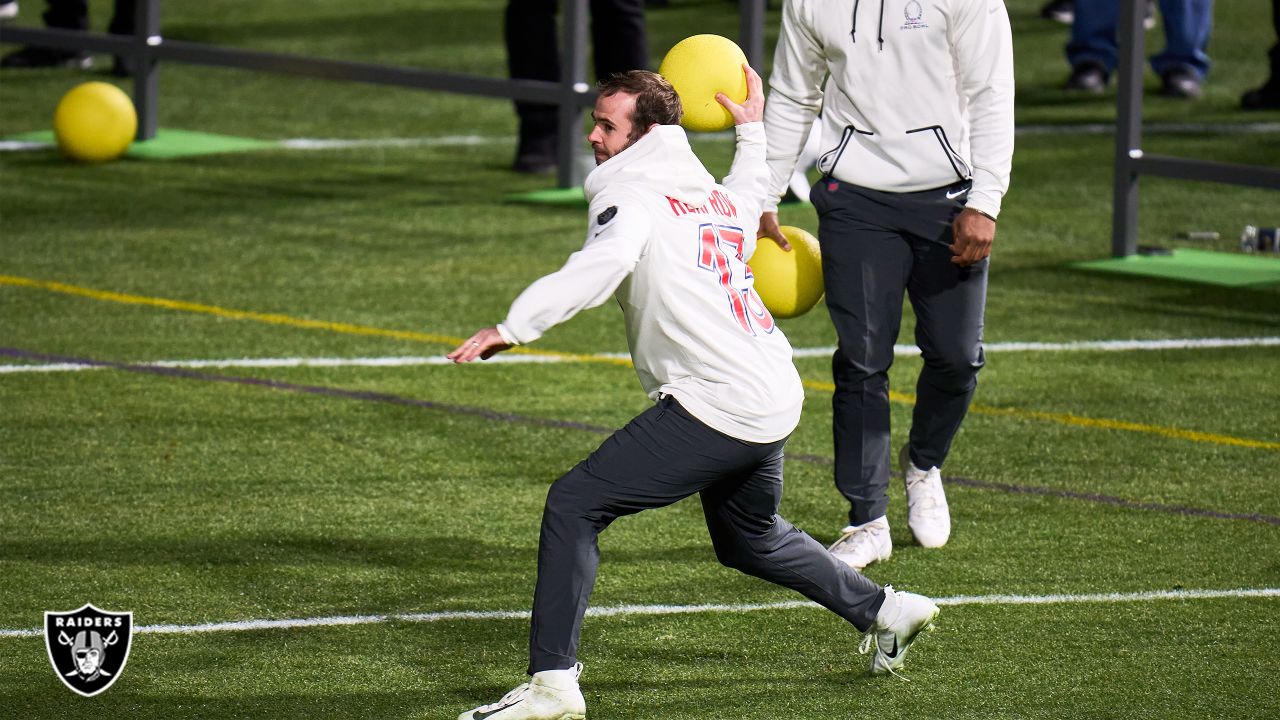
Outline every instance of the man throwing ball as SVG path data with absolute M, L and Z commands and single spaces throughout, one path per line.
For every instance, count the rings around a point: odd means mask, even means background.
M 783 483 L 783 447 L 800 418 L 803 393 L 788 341 L 756 294 L 745 259 L 752 253 L 768 184 L 760 77 L 744 65 L 750 91 L 743 106 L 717 95 L 737 125 L 737 150 L 730 174 L 718 185 L 692 151 L 680 126 L 681 104 L 676 92 L 659 74 L 636 70 L 601 81 L 589 139 L 598 166 L 585 180 L 590 222 L 583 248 L 571 255 L 561 269 L 536 281 L 515 300 L 502 324 L 480 330 L 447 356 L 456 363 L 466 363 L 539 338 L 549 328 L 614 296 L 623 309 L 632 358 L 642 386 L 655 404 L 612 435 L 599 448 L 550 487 L 543 515 L 530 637 L 529 680 L 496 702 L 463 713 L 458 720 L 562 720 L 586 718 L 585 702 L 579 688 L 578 640 L 599 560 L 597 536 L 618 517 L 669 505 L 698 492 L 717 557 L 725 565 L 795 590 L 849 622 L 876 644 L 870 670 L 875 674 L 897 670 L 916 635 L 928 627 L 940 610 L 928 598 L 876 585 L 777 514 Z

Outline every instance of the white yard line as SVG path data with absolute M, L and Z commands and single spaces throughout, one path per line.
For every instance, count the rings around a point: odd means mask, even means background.
M 408 147 L 447 147 L 470 146 L 508 141 L 506 137 L 470 135 L 411 138 L 334 139 L 322 139 L 298 138 L 282 140 L 278 143 L 281 147 L 298 150 L 315 150 L 363 148 Z
M 1255 337 L 1251 338 L 1198 338 L 1182 339 L 1089 341 L 1058 343 L 1028 342 L 991 343 L 983 346 L 987 353 L 1018 352 L 1124 351 L 1172 350 L 1280 346 L 1280 337 Z M 196 369 L 211 368 L 358 367 L 394 367 L 451 364 L 442 356 L 339 357 L 309 357 L 170 360 L 137 363 L 144 366 Z M 0 365 L 0 374 L 69 372 L 100 369 L 100 366 L 66 363 Z M 498 355 L 486 363 L 549 363 L 582 361 L 572 356 L 524 353 Z M 835 347 L 796 348 L 792 353 L 796 358 L 827 357 L 834 353 Z M 919 348 L 913 345 L 896 345 L 895 355 L 907 357 L 920 355 Z M 601 359 L 616 359 L 629 357 L 626 353 L 596 353 L 582 358 Z
M 1238 347 L 1280 346 L 1280 337 L 1249 337 L 1245 338 L 1202 338 L 1139 340 L 1082 341 L 1057 343 L 1035 342 L 984 343 L 984 351 L 989 353 L 1012 352 L 1124 351 L 1139 351 L 1204 349 Z M 793 351 L 794 357 L 823 357 L 831 355 L 837 349 L 833 346 L 816 348 L 798 348 Z M 894 345 L 894 351 L 896 356 L 917 356 L 921 353 L 916 345 Z
M 531 617 L 528 610 L 514 611 L 454 611 L 400 614 L 336 616 L 271 620 L 250 620 L 183 625 L 171 624 L 145 625 L 134 627 L 134 633 L 165 634 L 187 634 L 358 625 L 391 622 L 433 622 L 469 620 L 523 620 Z M 1194 600 L 1280 597 L 1280 588 L 1243 588 L 1218 590 L 1177 590 L 1122 593 L 1024 595 L 1005 594 L 954 596 L 933 599 L 940 606 L 1112 603 L 1142 602 L 1164 600 Z M 799 600 L 769 603 L 743 604 L 655 605 L 630 605 L 588 608 L 588 617 L 629 617 L 679 614 L 736 613 L 821 607 L 815 603 Z M 43 629 L 0 629 L 0 638 L 42 636 Z

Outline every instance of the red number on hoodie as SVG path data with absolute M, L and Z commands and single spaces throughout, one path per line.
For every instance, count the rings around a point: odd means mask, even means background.
M 774 320 L 751 284 L 752 274 L 743 257 L 744 235 L 740 228 L 705 223 L 699 226 L 699 267 L 715 274 L 728 299 L 731 314 L 746 333 L 756 335 L 757 326 L 766 333 L 771 333 L 775 325 Z

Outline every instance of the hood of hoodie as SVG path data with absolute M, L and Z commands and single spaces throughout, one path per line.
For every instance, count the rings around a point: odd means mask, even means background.
M 682 127 L 674 125 L 659 125 L 648 132 L 634 144 L 599 165 L 589 173 L 584 182 L 584 193 L 589 203 L 608 186 L 617 183 L 638 184 L 664 196 L 669 196 L 696 207 L 706 203 L 716 182 L 692 150 Z

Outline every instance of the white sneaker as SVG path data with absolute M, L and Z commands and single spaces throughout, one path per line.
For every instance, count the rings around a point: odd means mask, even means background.
M 949 538 L 951 527 L 949 512 L 939 468 L 933 467 L 927 470 L 919 469 L 911 462 L 907 447 L 903 446 L 900 456 L 908 502 L 908 525 L 918 543 L 925 548 L 936 548 L 944 546 Z
M 889 558 L 892 551 L 892 544 L 889 525 L 885 516 L 881 517 L 859 526 L 847 526 L 842 530 L 842 534 L 828 549 L 831 554 L 855 570 L 861 570 L 869 564 Z
M 934 629 L 933 621 L 940 613 L 939 607 L 928 598 L 914 593 L 894 591 L 891 586 L 885 586 L 885 599 L 878 613 L 875 624 L 866 634 L 859 648 L 859 653 L 866 654 L 874 643 L 875 649 L 870 666 L 871 675 L 895 674 L 902 667 L 906 653 L 921 631 Z
M 496 703 L 481 706 L 461 714 L 457 720 L 586 720 L 585 701 L 580 691 L 577 679 L 582 671 L 582 663 L 577 663 L 572 669 L 536 672 L 529 682 L 516 687 Z

